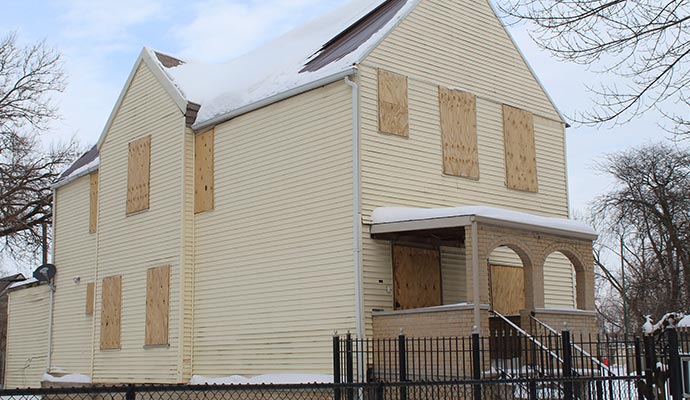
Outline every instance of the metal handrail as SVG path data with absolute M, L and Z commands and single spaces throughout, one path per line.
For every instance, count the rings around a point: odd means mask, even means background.
M 551 357 L 555 359 L 562 364 L 564 363 L 563 359 L 559 355 L 555 353 L 549 348 L 543 344 L 537 339 L 517 325 L 511 321 L 506 317 L 494 310 L 491 310 L 493 314 L 498 317 L 506 323 L 513 329 L 517 332 L 525 337 L 544 351 L 546 351 Z
M 617 376 L 611 369 L 611 368 L 600 361 L 595 357 L 575 343 L 572 343 L 572 346 L 583 355 L 588 358 L 601 369 L 606 371 L 610 376 Z M 561 337 L 561 333 L 557 331 L 547 324 L 530 314 L 530 319 L 534 321 L 554 335 Z

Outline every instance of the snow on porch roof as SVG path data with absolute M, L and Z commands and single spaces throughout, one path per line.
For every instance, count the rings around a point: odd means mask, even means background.
M 183 60 L 149 49 L 150 54 L 173 85 L 177 87 L 185 99 L 201 106 L 193 128 L 198 129 L 221 122 L 231 117 L 240 110 L 287 92 L 316 83 L 325 84 L 353 73 L 353 65 L 358 63 L 409 13 L 420 0 L 352 0 L 351 2 L 332 12 L 293 30 L 255 50 L 224 64 L 212 64 Z
M 589 225 L 579 221 L 561 218 L 539 216 L 526 213 L 485 206 L 467 206 L 463 207 L 441 208 L 421 208 L 387 207 L 376 208 L 372 214 L 372 221 L 371 234 L 385 233 L 463 226 L 471 224 L 471 217 L 475 217 L 478 222 L 493 223 L 518 228 L 542 231 L 594 240 L 598 236 L 595 230 Z

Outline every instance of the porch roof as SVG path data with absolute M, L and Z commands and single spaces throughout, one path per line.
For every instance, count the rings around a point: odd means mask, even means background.
M 372 214 L 371 235 L 379 234 L 460 227 L 471 225 L 472 221 L 515 229 L 520 229 L 591 240 L 595 240 L 598 236 L 595 230 L 584 222 L 564 218 L 546 217 L 504 209 L 485 206 L 466 206 L 464 207 L 428 208 L 386 207 L 376 208 Z

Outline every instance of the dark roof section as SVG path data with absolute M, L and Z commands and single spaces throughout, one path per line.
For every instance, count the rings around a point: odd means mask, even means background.
M 178 59 L 171 56 L 154 51 L 155 54 L 157 58 L 164 67 L 169 68 L 173 68 L 178 66 L 184 64 L 184 61 Z
M 319 54 L 308 62 L 300 72 L 314 72 L 329 64 L 342 58 L 349 54 L 358 48 L 386 25 L 402 8 L 409 0 L 388 0 L 329 41 L 316 54 Z
M 201 106 L 198 104 L 192 102 L 188 102 L 187 104 L 187 108 L 185 113 L 186 125 L 190 129 L 196 120 L 199 111 Z
M 23 274 L 19 273 L 20 274 L 17 274 L 0 278 L 0 296 L 4 295 L 7 291 L 11 285 L 13 283 L 22 281 L 26 280 L 25 276 Z
M 99 154 L 96 144 L 90 150 L 85 153 L 76 161 L 71 165 L 60 175 L 58 180 L 61 180 L 69 176 L 76 170 L 88 164 L 97 158 Z

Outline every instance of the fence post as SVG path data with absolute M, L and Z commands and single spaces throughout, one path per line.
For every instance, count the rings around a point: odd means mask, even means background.
M 399 382 L 406 382 L 407 378 L 406 341 L 405 335 L 401 333 L 398 337 L 398 350 L 399 372 Z M 407 387 L 401 384 L 400 389 L 400 400 L 407 400 Z
M 644 371 L 642 361 L 642 348 L 639 337 L 635 337 L 634 343 L 634 347 L 635 359 L 637 373 L 639 377 L 644 377 Z M 639 384 L 635 386 L 637 386 L 638 395 L 638 399 L 643 400 L 644 398 L 644 390 L 643 385 Z
M 346 383 L 354 383 L 353 360 L 353 340 L 351 334 L 348 332 L 346 336 L 346 367 L 345 365 L 346 373 Z M 347 396 L 348 400 L 354 400 L 354 394 L 353 389 L 347 389 Z
M 652 335 L 644 335 L 645 359 L 645 379 L 646 383 L 645 388 L 645 398 L 650 399 L 654 399 L 654 389 L 655 385 L 654 374 L 654 370 L 656 363 L 655 347 L 654 338 Z
M 127 388 L 126 394 L 125 396 L 126 400 L 135 400 L 136 396 L 136 391 L 134 385 L 129 385 L 128 390 Z
M 341 383 L 341 371 L 340 348 L 340 338 L 336 333 L 333 337 L 333 372 L 334 382 L 336 385 Z M 334 390 L 334 400 L 341 400 L 341 388 L 337 386 Z
M 566 400 L 573 400 L 573 381 L 571 380 L 572 376 L 572 351 L 570 333 L 568 330 L 563 330 L 561 335 L 562 339 L 563 359 L 563 368 L 564 386 L 563 384 L 564 398 Z
M 678 334 L 675 328 L 669 327 L 666 331 L 668 343 L 669 359 L 668 361 L 669 365 L 670 390 L 671 396 L 674 400 L 679 400 L 683 399 L 682 390 L 682 384 L 681 363 L 679 353 Z
M 472 334 L 472 351 L 473 373 L 473 380 L 477 381 L 481 379 L 481 361 L 480 342 L 480 338 L 479 333 L 476 332 Z M 474 383 L 473 388 L 474 400 L 481 400 L 482 396 L 481 389 L 481 385 Z
M 376 387 L 376 400 L 384 400 L 384 387 L 383 383 L 378 383 Z

